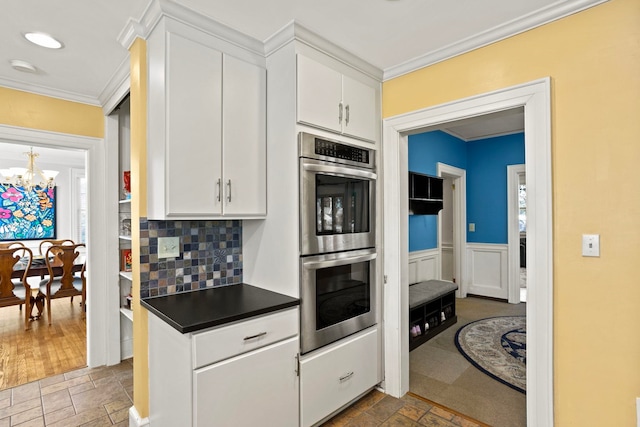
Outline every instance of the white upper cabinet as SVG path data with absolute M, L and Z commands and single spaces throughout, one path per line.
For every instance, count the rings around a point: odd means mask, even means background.
M 148 109 L 148 219 L 182 219 L 257 218 L 266 216 L 266 70 L 263 66 L 238 58 L 207 44 L 207 37 L 199 38 L 193 34 L 186 35 L 158 27 L 148 40 L 149 76 Z
M 344 74 L 324 64 L 298 53 L 297 58 L 297 121 L 302 123 L 370 141 L 375 141 L 379 131 L 380 121 L 378 114 L 379 92 L 379 85 L 363 83 L 369 79 L 364 75 L 359 79 Z
M 235 58 L 225 55 L 223 59 L 223 148 L 222 155 L 224 192 L 223 211 L 224 215 L 266 215 L 266 70 Z

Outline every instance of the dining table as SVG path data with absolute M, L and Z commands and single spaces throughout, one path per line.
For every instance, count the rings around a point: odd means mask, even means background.
M 42 279 L 49 274 L 49 270 L 44 259 L 44 257 L 34 256 L 32 263 L 27 272 L 27 277 L 39 277 Z M 30 314 L 30 320 L 38 320 L 42 315 L 44 307 L 44 297 L 39 291 L 39 286 L 31 286 L 30 288 L 34 302 L 31 307 L 31 313 L 33 313 L 33 305 L 35 305 L 38 309 L 38 314 L 34 316 L 35 315 Z M 22 259 L 15 264 L 11 278 L 23 279 L 25 273 L 25 269 L 27 265 L 27 261 Z M 54 276 L 59 276 L 63 274 L 62 263 L 55 259 L 50 262 Z M 74 263 L 72 270 L 73 273 L 80 272 L 83 266 L 83 262 L 81 263 Z M 79 257 L 79 259 L 85 257 Z

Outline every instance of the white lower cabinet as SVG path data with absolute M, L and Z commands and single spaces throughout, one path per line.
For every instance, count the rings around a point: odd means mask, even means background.
M 297 358 L 299 347 L 298 328 L 299 316 L 297 307 L 238 322 L 233 324 L 198 332 L 182 334 L 154 314 L 149 313 L 149 395 L 150 411 L 149 420 L 152 427 L 196 426 L 200 427 L 283 426 L 299 426 L 299 379 L 297 375 Z
M 298 338 L 293 338 L 196 370 L 193 375 L 194 393 L 194 426 L 266 426 L 293 427 L 298 425 L 298 409 L 296 403 L 298 399 L 298 379 L 296 373 L 296 357 L 298 350 Z
M 378 377 L 377 336 L 377 329 L 375 328 L 352 339 L 347 339 L 336 346 L 330 346 L 325 350 L 320 350 L 309 357 L 302 358 L 300 362 L 301 425 L 305 427 L 312 426 L 335 411 L 353 400 L 380 382 Z

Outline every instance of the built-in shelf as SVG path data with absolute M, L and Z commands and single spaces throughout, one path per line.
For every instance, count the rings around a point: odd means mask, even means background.
M 127 241 L 132 241 L 132 237 L 131 236 L 119 235 L 119 239 Z
M 131 199 L 123 199 L 118 201 L 120 202 L 118 203 L 123 204 L 127 204 L 131 203 Z
M 120 271 L 120 276 L 130 281 L 132 281 L 132 272 L 130 272 Z
M 120 307 L 120 312 L 128 319 L 133 322 L 133 311 L 130 309 L 123 307 L 121 309 Z

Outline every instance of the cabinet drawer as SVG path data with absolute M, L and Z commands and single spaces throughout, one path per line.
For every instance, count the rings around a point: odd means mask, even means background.
M 356 338 L 305 359 L 300 362 L 301 416 L 303 427 L 311 426 L 360 395 L 378 383 L 378 362 L 377 329 L 374 329 Z
M 193 365 L 194 369 L 240 354 L 262 347 L 298 334 L 299 324 L 297 308 L 263 316 L 207 331 L 193 334 Z

